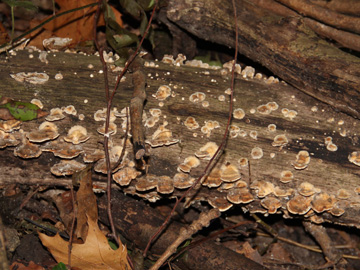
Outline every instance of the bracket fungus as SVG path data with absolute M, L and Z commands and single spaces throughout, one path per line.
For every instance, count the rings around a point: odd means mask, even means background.
M 113 168 L 115 166 L 119 159 L 123 150 L 123 146 L 117 145 L 112 147 L 111 147 L 109 151 L 110 163 L 110 167 L 114 169 L 113 170 L 113 172 L 115 172 L 127 165 L 129 161 L 126 157 L 127 156 L 127 152 L 126 150 L 124 154 L 122 163 L 120 164 L 115 168 Z M 94 167 L 94 171 L 104 174 L 107 174 L 107 169 L 105 157 L 97 161 Z
M 63 114 L 63 110 L 59 108 L 54 108 L 50 110 L 50 114 L 44 118 L 48 121 L 52 121 L 50 122 L 54 121 L 61 120 L 65 118 L 65 115 Z
M 192 177 L 188 174 L 184 173 L 182 173 L 181 172 L 176 174 L 175 175 L 173 179 L 173 184 L 175 188 L 181 189 L 185 189 L 190 187 L 194 184 L 195 180 L 196 179 Z
M 0 130 L 0 149 L 2 149 L 9 146 L 15 146 L 19 144 L 19 142 L 12 134 L 4 132 L 5 131 Z
M 86 152 L 84 153 L 83 157 L 83 161 L 86 163 L 92 163 L 105 158 L 105 153 L 103 149 L 96 149 L 90 153 Z
M 98 110 L 94 113 L 94 120 L 97 121 L 106 121 L 106 119 L 107 109 L 105 108 Z M 114 122 L 116 120 L 116 116 L 115 115 L 117 112 L 114 107 L 114 109 L 110 111 L 110 122 Z M 124 116 L 126 116 L 125 114 Z
M 40 156 L 42 152 L 39 146 L 30 142 L 26 139 L 23 139 L 21 144 L 14 149 L 14 155 L 25 159 L 36 158 Z
M 28 141 L 40 143 L 45 141 L 52 140 L 56 139 L 59 135 L 57 126 L 53 123 L 45 121 L 37 128 L 39 129 L 26 134 L 26 137 L 30 140 Z
M 81 163 L 74 160 L 61 160 L 60 162 L 52 166 L 50 170 L 52 171 L 50 172 L 57 176 L 62 176 L 71 175 L 78 171 L 79 171 L 83 170 L 86 166 L 86 165 Z
M 241 204 L 246 204 L 251 202 L 254 201 L 254 197 L 253 196 L 250 192 L 248 188 L 234 188 L 230 190 L 229 191 L 227 194 L 227 198 L 231 203 L 238 204 L 243 203 Z
M 31 72 L 28 73 L 22 72 L 15 74 L 10 74 L 10 76 L 14 79 L 19 82 L 25 82 L 33 84 L 43 84 L 49 80 L 49 76 L 45 73 Z
M 46 143 L 46 144 L 41 147 L 42 151 L 51 152 L 56 156 L 62 158 L 67 159 L 71 159 L 77 157 L 81 152 L 82 154 L 83 150 L 79 145 L 75 145 L 64 142 L 63 141 L 55 140 L 56 141 L 51 141 Z
M 138 178 L 135 187 L 137 191 L 147 191 L 156 188 L 158 183 L 158 176 L 148 174 L 147 176 Z
M 0 120 L 0 130 L 1 130 L 8 133 L 16 130 L 20 129 L 21 123 L 21 121 L 14 119 L 4 121 Z
M 168 176 L 160 176 L 158 180 L 156 188 L 158 193 L 163 194 L 171 194 L 174 190 L 173 179 Z
M 168 146 L 179 142 L 179 139 L 177 139 L 173 138 L 172 131 L 166 128 L 167 123 L 166 121 L 163 125 L 159 126 L 159 127 L 153 134 L 151 138 L 151 139 L 144 141 L 152 147 Z
M 355 151 L 353 152 L 348 156 L 348 160 L 352 163 L 358 166 L 360 166 L 360 152 Z
M 285 190 L 286 189 L 283 189 L 278 186 L 277 185 L 274 189 L 274 195 L 277 197 L 286 197 L 290 196 L 294 193 L 294 189 L 290 188 Z
M 200 103 L 205 100 L 206 96 L 203 92 L 196 92 L 192 94 L 191 94 L 189 98 L 190 101 L 194 103 Z
M 195 153 L 195 156 L 201 159 L 208 160 L 209 160 L 213 157 L 216 152 L 218 148 L 217 144 L 214 142 L 207 142 L 204 146 L 199 149 L 200 150 Z
M 251 155 L 252 159 L 261 159 L 263 156 L 263 150 L 259 147 L 254 147 L 251 151 Z
M 152 116 L 148 118 L 145 121 L 144 126 L 150 128 L 155 126 L 155 125 L 159 120 L 159 116 Z
M 235 181 L 240 179 L 241 177 L 241 175 L 237 167 L 229 162 L 227 162 L 221 166 L 220 169 L 220 179 L 225 182 L 235 182 Z
M 205 186 L 210 187 L 208 188 L 215 187 L 219 187 L 222 183 L 223 182 L 220 177 L 220 169 L 215 167 L 216 168 L 213 168 L 209 175 L 202 181 L 202 185 Z
M 315 186 L 308 182 L 303 182 L 299 185 L 298 190 L 299 194 L 304 196 L 306 197 L 314 195 L 316 193 L 322 192 L 321 191 L 321 190 L 317 188 L 313 187 Z
M 282 171 L 280 175 L 280 182 L 284 183 L 288 183 L 292 181 L 294 177 L 292 172 L 287 170 L 286 171 Z
M 109 125 L 108 129 L 108 133 L 107 134 L 111 135 L 115 135 L 117 132 L 117 126 L 114 122 L 110 122 Z M 105 127 L 106 123 L 104 123 L 101 127 L 97 128 L 97 132 L 102 135 L 105 135 Z
M 300 150 L 296 156 L 296 161 L 294 162 L 293 163 L 294 168 L 298 170 L 301 170 L 307 168 L 307 167 L 310 162 L 310 156 L 308 152 L 309 151 L 302 150 L 301 151 Z
M 275 136 L 273 142 L 272 141 L 272 146 L 276 147 L 278 146 L 282 147 L 288 144 L 288 140 L 285 134 L 283 134 Z
M 184 125 L 189 129 L 191 130 L 199 128 L 199 124 L 198 123 L 195 119 L 194 117 L 189 116 L 189 118 L 188 116 L 184 122 Z
M 86 141 L 91 137 L 89 136 L 88 136 L 86 128 L 82 127 L 83 126 L 76 125 L 69 129 L 67 136 L 64 137 L 64 140 L 68 142 L 70 142 L 74 144 L 78 144 L 82 143 Z
M 258 199 L 259 198 L 263 198 L 270 194 L 272 194 L 274 191 L 274 185 L 270 182 L 262 180 L 257 180 L 253 182 L 250 187 L 251 189 L 255 189 L 257 192 Z
M 324 192 L 320 193 L 315 195 L 314 196 L 311 203 L 312 204 L 312 208 L 315 212 L 320 213 L 331 209 L 337 201 L 337 200 L 334 195 L 330 195 Z
M 43 109 L 43 107 L 44 107 L 42 102 L 38 99 L 33 98 L 35 99 L 33 99 L 29 102 L 39 107 L 39 109 Z
M 63 107 L 63 112 L 67 113 L 65 114 L 74 115 L 74 117 L 77 113 L 77 111 L 73 105 L 70 105 L 66 106 L 64 109 Z
M 241 74 L 243 77 L 244 78 L 248 78 L 253 79 L 253 78 L 255 74 L 255 70 L 254 68 L 250 66 L 247 66 L 243 69 L 245 70 L 242 70 Z
M 344 189 L 339 189 L 337 192 L 337 196 L 336 194 L 337 199 L 344 200 L 345 200 L 349 199 L 351 195 L 350 192 Z
M 287 210 L 292 214 L 300 215 L 304 215 L 311 210 L 311 203 L 312 197 L 305 197 L 301 195 L 295 195 L 294 197 L 287 202 L 286 207 L 287 205 Z
M 194 156 L 190 156 L 186 158 L 185 158 L 184 162 L 178 166 L 178 171 L 181 172 L 189 173 L 192 168 L 195 168 L 199 166 L 200 164 L 200 160 Z
M 121 185 L 122 186 L 128 186 L 132 180 L 137 179 L 135 178 L 141 175 L 141 172 L 137 171 L 135 168 L 131 167 L 126 167 L 118 171 L 112 175 L 114 181 Z
M 276 130 L 276 125 L 274 124 L 269 124 L 267 128 L 268 128 L 268 131 L 273 132 L 277 131 Z
M 163 101 L 171 95 L 171 88 L 167 85 L 160 85 L 156 93 L 152 95 L 154 96 L 153 97 L 160 101 Z
M 226 198 L 220 197 L 211 197 L 208 199 L 208 203 L 214 208 L 220 209 L 219 210 L 220 212 L 224 212 L 228 210 L 233 206 Z
M 233 112 L 233 116 L 235 119 L 239 119 L 240 120 L 244 118 L 245 117 L 245 113 L 243 109 L 239 108 L 235 109 Z
M 269 214 L 275 214 L 277 211 L 282 205 L 280 200 L 274 197 L 270 196 L 267 197 L 261 200 L 260 204 L 267 210 Z

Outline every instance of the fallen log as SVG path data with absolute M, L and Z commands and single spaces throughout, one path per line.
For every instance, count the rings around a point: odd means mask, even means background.
M 274 78 L 260 79 L 260 75 L 245 74 L 237 76 L 235 87 L 235 107 L 231 130 L 224 153 L 200 189 L 191 193 L 187 199 L 188 205 L 197 200 L 206 201 L 212 206 L 224 211 L 232 207 L 255 213 L 271 214 L 278 213 L 287 218 L 303 218 L 318 223 L 326 222 L 359 227 L 360 209 L 358 156 L 359 150 L 358 135 L 360 131 L 358 120 L 339 112 L 284 83 L 277 83 Z M 147 99 L 144 113 L 145 139 L 148 143 L 146 165 L 148 169 L 133 167 L 134 156 L 131 141 L 127 142 L 127 158 L 114 176 L 117 188 L 151 201 L 181 196 L 187 181 L 194 181 L 206 166 L 209 153 L 200 149 L 209 142 L 219 145 L 225 128 L 228 106 L 229 71 L 197 68 L 185 65 L 180 66 L 165 64 L 159 61 L 148 61 L 143 68 L 147 78 Z M 85 126 L 90 139 L 80 144 L 81 154 L 73 159 L 82 164 L 94 153 L 103 149 L 103 136 L 97 131 L 104 123 L 94 121 L 94 113 L 105 106 L 103 87 L 103 74 L 99 73 L 101 66 L 97 57 L 79 54 L 53 53 L 48 54 L 49 65 L 39 61 L 37 52 L 31 52 L 34 58 L 29 58 L 29 51 L 18 51 L 16 56 L 7 59 L 3 55 L 0 62 L 1 90 L 0 94 L 17 100 L 28 101 L 35 97 L 42 101 L 47 111 L 55 107 L 74 105 L 77 115 L 68 115 L 55 123 L 61 136 L 55 141 L 67 146 L 72 144 L 61 142 L 73 125 Z M 39 158 L 27 159 L 14 157 L 14 149 L 20 146 L 25 134 L 37 129 L 44 119 L 39 119 L 21 123 L 22 133 L 16 130 L 6 134 L 14 136 L 18 145 L 1 149 L 0 161 L 1 185 L 16 183 L 32 185 L 64 185 L 72 180 L 68 176 L 54 176 L 54 166 L 64 159 L 45 152 Z M 120 112 L 124 107 L 129 106 L 132 95 L 132 74 L 128 73 L 115 97 L 114 104 Z M 50 77 L 48 83 L 36 85 L 14 80 L 9 74 L 44 70 Z M 125 116 L 119 115 L 115 121 L 117 133 L 110 136 L 113 145 L 124 146 L 122 141 L 126 125 Z M 170 95 L 161 101 L 157 90 L 163 85 L 171 87 Z M 194 169 L 184 160 L 190 156 L 197 156 L 201 164 Z M 94 173 L 94 181 L 103 189 L 105 177 L 103 173 Z M 55 81 L 54 77 L 60 70 L 64 79 Z M 109 82 L 115 82 L 115 73 L 109 73 Z M 50 148 L 45 143 L 36 143 L 42 149 Z M 156 134 L 165 134 L 169 137 L 159 139 Z M 162 142 L 163 146 L 150 146 Z M 80 114 L 84 115 L 84 121 L 79 119 Z M 98 160 L 94 169 L 102 163 Z M 154 111 L 161 116 L 153 117 Z
M 360 63 L 357 57 L 341 50 L 318 36 L 306 24 L 300 16 L 293 16 L 293 12 L 286 16 L 280 16 L 265 9 L 249 1 L 243 0 L 237 0 L 236 4 L 238 16 L 239 38 L 239 53 L 261 64 L 279 77 L 305 93 L 313 97 L 355 117 L 360 118 L 359 106 L 360 98 L 358 86 L 360 82 Z M 217 0 L 205 1 L 177 1 L 169 1 L 167 8 L 167 17 L 172 23 L 199 38 L 234 48 L 235 40 L 234 21 L 231 1 L 221 1 Z

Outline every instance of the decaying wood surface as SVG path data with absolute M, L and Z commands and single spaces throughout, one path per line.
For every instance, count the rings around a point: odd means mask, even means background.
M 140 249 L 145 249 L 148 240 L 163 222 L 163 217 L 159 212 L 142 202 L 135 203 L 132 198 L 121 193 L 114 193 L 112 201 L 114 216 L 113 216 L 116 227 L 123 235 Z M 214 241 L 207 241 L 207 242 L 188 251 L 186 256 L 181 257 L 176 264 L 180 263 L 191 269 L 203 270 L 230 269 L 247 269 L 262 270 L 266 268 L 250 260 L 244 256 L 226 248 L 219 248 L 219 245 Z M 152 253 L 157 254 L 163 253 L 168 246 L 172 244 L 178 236 L 179 232 L 183 225 L 178 222 L 172 221 L 165 232 L 156 240 L 151 249 Z M 108 222 L 106 210 L 107 205 L 105 195 L 99 200 L 99 213 L 100 217 L 103 221 Z
M 292 195 L 277 198 L 282 203 L 277 213 L 282 213 L 287 217 L 299 217 L 288 212 L 287 203 L 297 194 L 300 183 L 309 182 L 323 192 L 332 196 L 332 208 L 346 210 L 339 218 L 326 211 L 318 214 L 309 211 L 306 217 L 315 222 L 327 222 L 359 227 L 360 196 L 354 189 L 359 187 L 359 167 L 349 162 L 348 155 L 359 150 L 358 134 L 360 133 L 359 121 L 345 114 L 335 111 L 330 107 L 283 83 L 266 84 L 263 80 L 253 79 L 244 79 L 237 76 L 235 87 L 235 109 L 242 108 L 246 114 L 243 119 L 233 119 L 232 124 L 237 126 L 248 135 L 229 138 L 224 155 L 220 158 L 217 167 L 230 162 L 240 170 L 242 179 L 246 182 L 255 199 L 252 203 L 232 206 L 266 214 L 267 210 L 260 205 L 262 198 L 258 198 L 254 185 L 255 181 L 267 181 L 285 190 L 293 189 Z M 229 98 L 225 91 L 230 85 L 230 75 L 221 75 L 220 71 L 183 66 L 179 67 L 158 62 L 154 62 L 158 67 L 144 67 L 144 71 L 147 76 L 147 99 L 144 109 L 148 118 L 150 117 L 149 108 L 161 108 L 160 120 L 152 128 L 145 127 L 145 140 L 150 140 L 153 133 L 166 121 L 166 126 L 180 142 L 170 145 L 148 149 L 148 175 L 142 175 L 125 188 L 127 193 L 136 193 L 141 196 L 151 198 L 178 196 L 183 190 L 175 188 L 171 194 L 159 195 L 153 190 L 146 192 L 136 191 L 136 184 L 152 175 L 172 177 L 177 173 L 177 168 L 187 156 L 191 156 L 209 141 L 219 144 L 226 124 Z M 52 108 L 74 105 L 78 114 L 84 114 L 86 119 L 82 121 L 76 116 L 68 116 L 64 119 L 56 122 L 62 138 L 73 125 L 81 125 L 87 128 L 90 138 L 87 142 L 81 144 L 85 153 L 92 153 L 96 149 L 102 149 L 103 137 L 95 131 L 104 122 L 95 122 L 93 116 L 97 110 L 105 107 L 105 96 L 103 88 L 103 75 L 98 72 L 101 68 L 99 57 L 77 54 L 49 53 L 47 65 L 39 61 L 37 52 L 32 53 L 34 58 L 30 59 L 28 51 L 18 51 L 16 55 L 7 60 L 2 55 L 0 64 L 1 88 L 0 94 L 24 101 L 29 101 L 35 97 L 41 100 L 48 111 Z M 50 172 L 50 167 L 61 160 L 49 153 L 44 153 L 37 159 L 26 160 L 14 157 L 12 146 L 1 150 L 0 163 L 0 184 L 20 183 L 31 185 L 63 185 L 70 182 L 70 177 L 55 177 Z M 214 205 L 225 204 L 231 206 L 226 198 L 230 189 L 222 189 L 203 187 L 194 195 L 199 200 L 210 201 Z M 49 81 L 41 86 L 18 82 L 11 78 L 8 74 L 31 71 L 46 72 L 50 77 Z M 114 104 L 119 110 L 129 105 L 132 95 L 132 76 L 129 72 L 115 97 Z M 299 150 L 307 150 L 310 154 L 311 160 L 307 168 L 300 170 L 295 169 L 293 165 Z M 172 95 L 162 102 L 153 97 L 160 85 L 169 85 L 172 89 Z M 205 93 L 209 106 L 205 107 L 200 103 L 191 103 L 188 96 L 197 91 Z M 259 113 L 256 107 L 269 102 L 276 102 L 280 107 L 267 115 Z M 213 129 L 208 137 L 199 129 L 209 120 L 219 121 L 220 128 Z M 273 147 L 272 143 L 275 135 L 285 134 L 290 142 L 284 147 Z M 200 125 L 196 130 L 190 130 L 183 125 L 188 116 L 193 116 Z M 37 128 L 44 119 L 22 123 L 22 129 L 26 132 Z M 289 183 L 279 182 L 281 171 L 290 170 L 295 178 Z M 115 145 L 120 143 L 124 133 L 121 129 L 121 120 L 117 118 L 118 131 L 116 135 L 111 137 Z M 191 175 L 197 178 L 207 164 L 207 160 L 201 160 L 200 166 L 191 170 Z M 254 147 L 260 147 L 263 151 L 263 158 L 253 160 L 250 153 Z M 325 140 L 330 135 L 338 150 L 333 152 L 326 149 Z M 297 111 L 297 116 L 293 119 L 285 118 L 282 112 L 284 108 Z M 249 176 L 249 166 L 240 167 L 239 158 L 247 158 L 250 163 L 251 178 Z M 105 178 L 100 174 L 94 173 L 94 182 L 99 183 Z M 53 78 L 60 70 L 65 79 L 57 81 Z M 271 132 L 268 128 L 268 124 L 276 124 L 276 132 Z M 346 199 L 340 199 L 339 190 L 348 194 Z M 115 74 L 111 73 L 110 83 L 115 82 Z M 258 132 L 256 138 L 249 135 L 254 131 Z M 218 100 L 220 95 L 225 95 L 225 101 Z M 14 132 L 15 137 L 20 138 L 20 132 Z M 82 162 L 83 154 L 75 160 Z M 127 157 L 133 159 L 131 149 Z M 95 68 L 88 68 L 88 64 L 92 64 Z M 271 194 L 266 197 L 275 197 Z
M 239 36 L 239 53 L 261 64 L 278 76 L 302 91 L 342 111 L 359 118 L 360 114 L 359 108 L 360 98 L 358 86 L 360 82 L 360 63 L 359 58 L 343 51 L 316 35 L 310 27 L 315 30 L 320 27 L 315 21 L 303 20 L 300 15 L 289 11 L 287 16 L 280 16 L 262 7 L 273 4 L 268 2 L 239 0 L 236 3 L 238 16 Z M 235 41 L 234 21 L 231 1 L 214 0 L 206 1 L 173 0 L 169 2 L 167 9 L 167 18 L 174 24 L 197 37 L 230 47 L 234 47 Z M 310 28 L 305 24 L 309 22 Z M 256 4 L 261 2 L 263 6 Z

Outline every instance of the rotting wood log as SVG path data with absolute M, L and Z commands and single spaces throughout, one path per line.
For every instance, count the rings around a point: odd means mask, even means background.
M 268 214 L 278 213 L 290 218 L 299 217 L 320 223 L 325 222 L 360 227 L 359 167 L 349 161 L 349 155 L 359 151 L 358 136 L 360 129 L 358 120 L 339 112 L 284 83 L 270 83 L 261 79 L 245 79 L 238 75 L 235 86 L 235 109 L 242 108 L 245 113 L 244 119 L 233 119 L 232 135 L 228 140 L 226 148 L 216 167 L 222 172 L 234 167 L 239 171 L 242 182 L 235 184 L 246 186 L 242 190 L 247 192 L 249 203 L 236 203 L 232 197 L 237 190 L 233 183 L 226 182 L 232 174 L 215 176 L 220 188 L 204 186 L 191 194 L 194 200 L 204 200 L 224 211 L 230 207 Z M 144 66 L 144 72 L 148 76 L 147 99 L 144 112 L 150 118 L 149 108 L 161 109 L 161 115 L 153 127 L 145 127 L 145 137 L 149 140 L 158 129 L 167 128 L 179 142 L 168 146 L 149 148 L 148 175 L 143 172 L 127 186 L 117 186 L 127 192 L 152 200 L 181 195 L 184 189 L 175 188 L 172 180 L 186 157 L 192 156 L 209 141 L 220 144 L 226 122 L 229 101 L 226 89 L 230 86 L 230 72 L 197 68 L 184 65 L 179 67 L 158 62 Z M 102 136 L 96 131 L 104 122 L 94 122 L 93 114 L 106 105 L 103 88 L 103 75 L 98 73 L 101 66 L 98 57 L 79 54 L 53 53 L 48 54 L 49 65 L 39 62 L 37 52 L 33 52 L 34 58 L 30 59 L 28 51 L 18 51 L 17 56 L 6 59 L 3 55 L 0 62 L 1 95 L 28 102 L 35 97 L 41 100 L 48 111 L 52 108 L 74 105 L 78 114 L 85 114 L 85 120 L 81 120 L 76 116 L 70 115 L 60 121 L 55 122 L 59 130 L 61 140 L 72 126 L 81 125 L 87 128 L 90 139 L 81 145 L 84 152 L 76 160 L 83 162 L 84 154 L 91 154 L 97 149 L 102 149 Z M 0 184 L 5 185 L 10 183 L 56 185 L 56 177 L 51 174 L 50 167 L 61 160 L 49 153 L 44 153 L 37 159 L 26 160 L 14 157 L 14 146 L 1 150 L 0 163 Z M 49 81 L 41 86 L 15 81 L 8 74 L 30 71 L 45 71 L 50 77 Z M 114 100 L 114 105 L 120 110 L 129 105 L 132 95 L 132 74 L 127 74 Z M 161 102 L 153 97 L 161 84 L 172 87 L 172 95 Z M 309 151 L 310 163 L 302 169 L 296 169 L 296 157 L 300 151 Z M 124 135 L 121 120 L 114 121 L 118 126 L 117 134 L 111 138 L 114 145 L 123 145 L 121 139 Z M 205 93 L 207 103 L 191 103 L 188 97 L 195 92 Z M 36 129 L 44 119 L 21 123 L 25 132 Z M 309 203 L 308 209 L 298 210 L 299 214 L 291 214 L 293 206 L 298 200 Z M 205 134 L 200 129 L 211 121 L 218 121 L 220 127 Z M 200 127 L 190 131 L 184 124 L 189 116 L 194 117 Z M 198 177 L 208 161 L 201 159 L 200 166 L 191 170 L 190 177 Z M 273 146 L 274 137 L 284 134 L 289 142 L 281 146 Z M 262 149 L 263 158 L 253 159 L 250 152 L 257 147 Z M 93 178 L 97 184 L 106 179 L 103 175 L 96 173 Z M 290 171 L 293 176 L 285 181 L 281 177 L 282 171 Z M 148 184 L 152 180 L 152 190 L 145 191 L 140 188 L 143 183 Z M 239 163 L 240 158 L 247 158 L 250 163 L 242 167 Z M 53 78 L 60 70 L 65 79 L 59 81 Z M 159 193 L 153 189 L 163 190 L 167 182 L 169 194 Z M 269 102 L 278 108 L 271 111 L 264 110 Z M 128 145 L 128 159 L 133 160 L 132 146 Z M 68 177 L 61 177 L 60 185 L 70 181 Z M 110 72 L 110 82 L 115 82 L 115 74 Z M 16 131 L 11 134 L 20 139 L 21 134 Z M 118 172 L 134 170 L 128 166 Z M 271 189 L 265 192 L 262 188 L 262 184 Z M 269 201 L 275 201 L 275 205 L 268 205 Z M 329 203 L 321 205 L 322 199 Z M 308 191 L 312 184 L 315 190 Z M 88 68 L 89 63 L 95 68 Z
M 261 64 L 282 79 L 304 92 L 340 110 L 358 118 L 360 117 L 359 105 L 360 97 L 358 86 L 360 82 L 360 63 L 359 58 L 343 51 L 316 35 L 300 17 L 276 15 L 256 5 L 250 1 L 238 0 L 236 3 L 238 16 L 239 38 L 239 53 Z M 234 22 L 231 1 L 214 0 L 206 1 L 194 1 L 175 0 L 168 3 L 167 10 L 167 16 L 170 21 L 199 38 L 230 47 L 234 47 L 235 39 Z
M 164 218 L 157 210 L 150 207 L 143 202 L 138 202 L 129 196 L 116 192 L 112 198 L 113 216 L 116 227 L 121 233 L 125 237 L 141 249 L 145 249 L 148 240 L 163 222 Z M 244 256 L 226 248 L 220 246 L 214 241 L 210 240 L 201 245 L 189 250 L 186 254 L 179 259 L 181 264 L 185 265 L 190 269 L 204 270 L 229 269 L 266 269 L 266 268 L 252 261 Z M 165 232 L 157 238 L 150 251 L 156 254 L 160 254 L 164 252 L 167 247 L 177 239 L 180 230 L 184 225 L 172 220 Z M 108 220 L 106 210 L 107 205 L 105 195 L 99 200 L 99 211 L 100 219 L 107 224 Z

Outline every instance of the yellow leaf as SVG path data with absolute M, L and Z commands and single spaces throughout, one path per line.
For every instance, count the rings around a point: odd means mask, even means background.
M 84 244 L 77 244 L 75 242 L 72 246 L 71 257 L 71 266 L 86 270 L 122 270 L 131 269 L 127 260 L 127 248 L 122 244 L 117 250 L 113 250 L 109 245 L 106 237 L 100 230 L 96 222 L 88 219 L 88 234 Z M 57 233 L 53 238 L 39 232 L 39 237 L 43 245 L 47 247 L 57 262 L 62 262 L 66 264 L 68 263 L 68 242 L 62 239 Z

